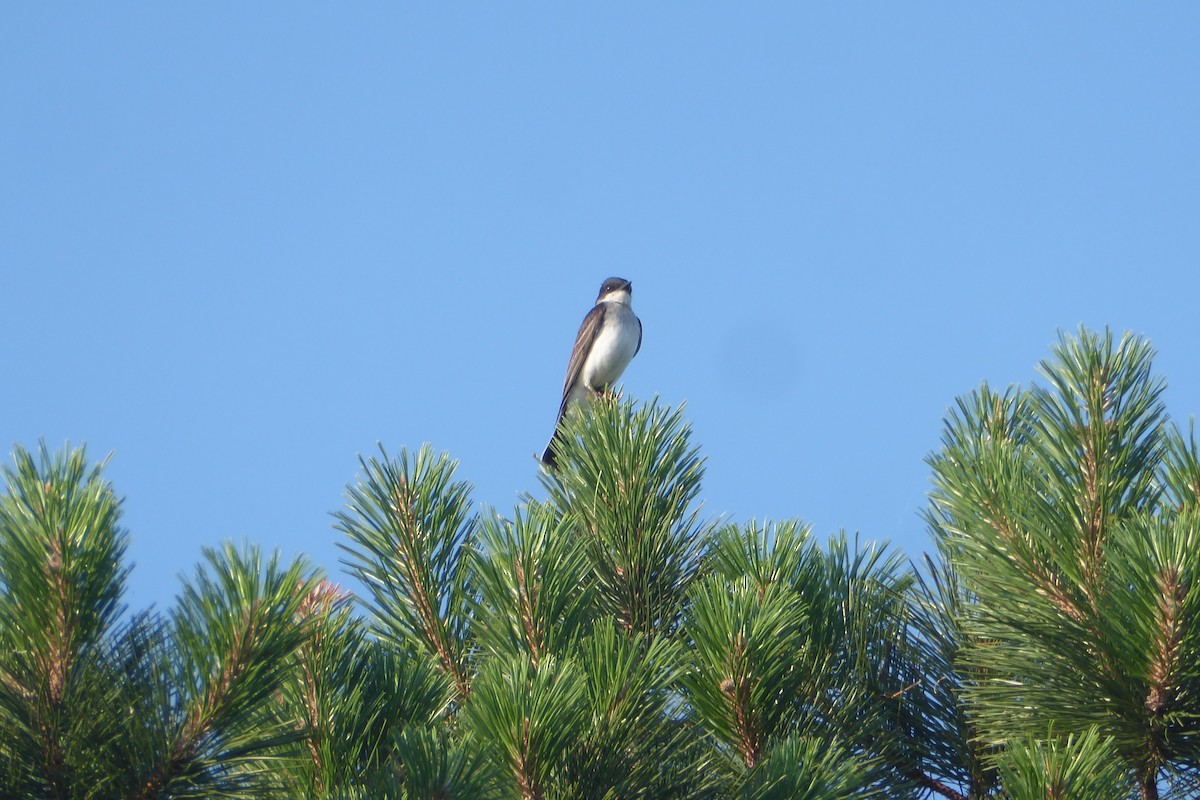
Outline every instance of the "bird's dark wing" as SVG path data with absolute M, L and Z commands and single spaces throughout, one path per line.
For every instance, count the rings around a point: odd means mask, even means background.
M 559 426 L 566 411 L 567 403 L 573 387 L 581 378 L 584 365 L 604 321 L 607 310 L 606 304 L 600 302 L 589 311 L 584 319 L 578 332 L 569 363 L 563 388 L 563 392 L 554 433 L 542 456 L 543 463 L 552 469 L 556 463 L 556 445 L 560 435 Z
M 580 378 L 585 361 L 602 326 L 606 312 L 606 305 L 602 303 L 593 307 L 586 316 L 582 323 L 577 336 L 569 363 L 563 389 L 563 400 L 564 404 L 572 388 Z
M 634 352 L 635 357 L 640 350 L 642 342 L 643 330 L 642 324 L 640 318 L 635 317 L 637 320 L 639 333 L 638 338 L 638 342 Z

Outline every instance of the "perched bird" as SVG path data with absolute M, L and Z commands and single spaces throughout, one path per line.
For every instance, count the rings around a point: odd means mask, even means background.
M 623 279 L 614 277 L 605 280 L 600 289 L 595 306 L 586 315 L 578 332 L 568 367 L 554 433 L 542 457 L 542 463 L 553 468 L 556 460 L 555 448 L 560 435 L 559 426 L 568 408 L 601 393 L 617 381 L 627 366 L 640 349 L 642 338 L 642 324 L 631 308 L 632 283 Z

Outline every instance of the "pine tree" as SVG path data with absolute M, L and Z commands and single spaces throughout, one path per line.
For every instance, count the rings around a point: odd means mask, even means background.
M 265 797 L 281 794 L 280 765 L 303 734 L 291 721 L 270 713 L 271 702 L 307 633 L 307 621 L 298 613 L 303 600 L 316 587 L 316 574 L 302 559 L 286 566 L 251 547 L 207 551 L 206 562 L 185 585 L 169 617 L 141 614 L 121 622 L 127 533 L 119 527 L 120 502 L 81 448 L 51 456 L 43 447 L 37 458 L 17 447 L 13 467 L 4 471 L 8 490 L 0 497 L 0 757 L 0 796 L 31 798 Z
M 566 416 L 557 469 L 540 473 L 545 500 L 524 497 L 508 515 L 475 506 L 453 459 L 428 447 L 365 458 L 335 519 L 357 597 L 301 558 L 286 563 L 247 544 L 210 549 L 167 613 L 129 613 L 123 605 L 128 535 L 120 526 L 120 501 L 81 448 L 33 455 L 17 447 L 0 496 L 0 798 L 315 798 L 319 800 L 506 800 L 942 798 L 946 800 L 1193 797 L 1198 792 L 1200 643 L 1196 627 L 1200 449 L 1166 417 L 1146 341 L 1080 330 L 1041 365 L 1046 384 L 998 393 L 986 386 L 959 400 L 935 455 L 928 520 L 938 551 L 917 569 L 893 549 L 838 532 L 823 543 L 799 520 L 733 523 L 705 519 L 701 505 L 704 462 L 681 410 L 607 399 Z
M 1152 350 L 1146 340 L 1081 331 L 1077 337 L 1062 337 L 1052 357 L 1040 366 L 1047 385 L 996 393 L 986 385 L 962 401 L 947 423 L 941 452 L 931 459 L 935 481 L 930 516 L 940 552 L 962 581 L 961 630 L 956 666 L 977 741 L 993 754 L 1002 778 L 1022 772 L 1005 754 L 1031 746 L 1061 758 L 1075 747 L 1093 750 L 1100 736 L 1134 781 L 1143 800 L 1158 798 L 1162 784 L 1195 793 L 1200 711 L 1200 638 L 1196 616 L 1200 601 L 1200 543 L 1195 510 L 1200 499 L 1200 474 L 1195 437 L 1184 438 L 1169 422 L 1160 398 L 1165 384 L 1151 372 Z

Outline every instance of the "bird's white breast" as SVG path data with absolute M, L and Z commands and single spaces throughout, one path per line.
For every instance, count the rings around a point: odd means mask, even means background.
M 599 332 L 583 368 L 581 377 L 584 385 L 594 390 L 598 390 L 617 381 L 636 353 L 640 337 L 640 326 L 631 308 L 627 304 L 612 302 L 606 310 L 606 323 Z

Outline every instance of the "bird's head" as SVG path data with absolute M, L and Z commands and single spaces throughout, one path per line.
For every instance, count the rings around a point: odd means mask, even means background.
M 618 302 L 631 305 L 632 282 L 621 278 L 613 277 L 604 281 L 598 294 L 597 303 L 604 302 Z

